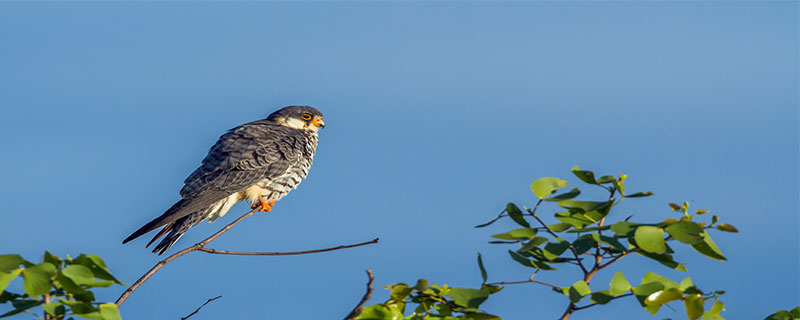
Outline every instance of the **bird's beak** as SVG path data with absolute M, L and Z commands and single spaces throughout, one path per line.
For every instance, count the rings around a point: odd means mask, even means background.
M 325 124 L 322 118 L 317 118 L 313 120 L 312 123 L 314 126 L 324 128 L 325 126 Z

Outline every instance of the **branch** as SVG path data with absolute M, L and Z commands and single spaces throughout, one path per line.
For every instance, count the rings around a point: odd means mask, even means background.
M 555 238 L 559 237 L 536 215 L 536 211 L 539 206 L 543 200 L 540 199 L 530 213 L 544 228 L 545 230 Z M 569 248 L 577 261 L 578 265 L 586 276 L 589 272 L 584 266 L 575 248 L 570 244 Z
M 209 253 L 221 254 L 244 255 L 277 255 L 304 254 L 328 251 L 360 246 L 379 242 L 379 238 L 366 242 L 353 245 L 344 245 L 331 248 L 305 251 L 295 252 L 277 252 L 269 253 L 247 252 L 233 252 L 229 251 L 203 248 L 205 245 L 214 240 L 240 222 L 246 218 L 255 214 L 257 209 L 254 209 L 241 216 L 217 232 L 205 239 L 193 245 L 174 254 L 159 262 L 141 277 L 120 296 L 115 303 L 118 307 L 125 302 L 132 293 L 136 290 L 154 274 L 162 268 L 168 263 L 190 252 L 197 251 L 201 251 Z
M 181 318 L 181 320 L 185 320 L 189 318 L 199 312 L 203 307 L 209 303 L 222 297 L 221 295 L 216 297 L 208 299 L 207 301 L 200 306 L 193 312 L 185 317 Z
M 487 283 L 487 285 L 506 285 L 517 284 L 534 283 L 543 285 L 551 287 L 557 289 L 561 290 L 561 287 L 548 283 L 536 280 L 530 279 L 526 280 L 518 281 L 504 281 L 491 283 Z
M 372 284 L 374 280 L 371 270 L 367 269 L 366 272 L 369 279 L 367 285 L 367 289 L 364 295 L 359 303 L 343 320 L 348 320 L 353 318 L 357 316 L 361 311 L 364 305 L 371 297 L 373 289 Z
M 235 251 L 221 250 L 201 247 L 196 250 L 212 254 L 242 255 L 265 255 L 263 256 L 272 255 L 297 255 L 315 253 L 331 251 L 362 246 L 379 242 L 379 238 L 372 239 L 373 240 L 355 244 L 347 245 L 341 245 L 334 247 L 319 249 L 302 251 L 288 252 L 247 252 Z

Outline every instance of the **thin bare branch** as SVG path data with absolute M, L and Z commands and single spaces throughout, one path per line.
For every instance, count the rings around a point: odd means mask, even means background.
M 201 309 L 209 303 L 222 297 L 221 295 L 216 297 L 208 299 L 207 301 L 200 306 L 194 311 L 190 314 L 185 317 L 181 318 L 181 320 L 185 320 L 189 318 L 199 312 L 200 310 Z
M 372 239 L 373 240 L 355 244 L 345 245 L 341 245 L 334 247 L 319 249 L 302 251 L 286 252 L 247 252 L 235 251 L 221 250 L 201 247 L 196 250 L 212 254 L 242 255 L 260 255 L 264 256 L 281 255 L 297 255 L 315 253 L 331 251 L 362 246 L 372 244 L 379 242 L 379 238 Z
M 376 243 L 380 240 L 377 238 L 371 241 L 353 245 L 347 245 L 324 249 L 313 250 L 297 252 L 282 253 L 278 252 L 270 253 L 246 252 L 237 252 L 204 248 L 205 245 L 214 240 L 240 222 L 246 218 L 253 215 L 258 209 L 254 209 L 244 214 L 215 233 L 207 238 L 160 261 L 141 277 L 120 296 L 115 303 L 118 307 L 127 300 L 130 295 L 135 291 L 154 274 L 162 268 L 168 263 L 190 252 L 196 251 L 200 251 L 217 254 L 248 255 L 277 255 L 300 254 L 304 254 L 329 251 Z
M 487 283 L 487 285 L 506 285 L 519 284 L 534 283 L 543 285 L 557 289 L 561 290 L 561 287 L 549 283 L 536 280 L 532 279 L 527 279 L 529 280 L 515 281 L 504 281 L 491 283 Z
M 359 303 L 343 320 L 349 320 L 355 317 L 360 313 L 363 308 L 364 304 L 370 299 L 373 289 L 372 285 L 374 280 L 371 270 L 367 269 L 366 272 L 368 276 L 367 290 Z

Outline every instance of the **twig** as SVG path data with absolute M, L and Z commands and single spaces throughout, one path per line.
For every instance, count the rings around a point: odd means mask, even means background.
M 189 318 L 199 312 L 200 310 L 201 309 L 209 303 L 222 297 L 221 295 L 216 297 L 208 299 L 207 301 L 200 306 L 194 311 L 190 314 L 185 317 L 181 318 L 181 320 L 185 320 Z
M 504 281 L 491 283 L 487 283 L 487 285 L 506 285 L 517 284 L 534 283 L 543 285 L 551 287 L 557 289 L 561 290 L 561 287 L 548 283 L 532 279 L 527 279 L 529 280 L 515 281 Z
M 235 251 L 221 250 L 201 247 L 196 250 L 212 254 L 242 255 L 297 255 L 315 253 L 338 250 L 343 249 L 357 247 L 375 243 L 379 242 L 379 238 L 372 239 L 373 240 L 355 244 L 347 245 L 341 245 L 334 247 L 319 249 L 302 251 L 288 252 L 247 252 Z
M 545 230 L 555 238 L 559 237 L 536 215 L 536 211 L 539 206 L 544 200 L 540 199 L 530 213 L 544 228 Z M 574 246 L 570 245 L 569 248 L 577 261 L 578 265 L 586 276 L 589 272 L 584 266 Z
M 276 255 L 303 254 L 335 250 L 376 243 L 380 240 L 377 238 L 371 241 L 354 245 L 348 245 L 325 249 L 314 250 L 291 253 L 255 253 L 237 252 L 227 253 L 223 250 L 207 249 L 216 252 L 211 252 L 203 250 L 205 245 L 214 240 L 221 235 L 246 218 L 254 214 L 257 209 L 254 209 L 241 216 L 220 230 L 209 237 L 201 241 L 194 245 L 180 251 L 159 262 L 141 277 L 120 296 L 115 303 L 118 307 L 127 300 L 128 297 L 153 275 L 168 263 L 192 251 L 200 251 L 219 254 L 231 254 L 240 255 L 244 254 L 259 255 Z
M 357 316 L 361 311 L 364 305 L 371 297 L 373 290 L 372 283 L 373 285 L 374 278 L 372 274 L 371 270 L 367 269 L 366 272 L 369 279 L 367 285 L 367 289 L 364 295 L 359 303 L 343 320 L 348 320 L 353 318 Z
M 33 315 L 39 319 L 44 320 L 44 318 L 43 318 L 37 314 L 29 310 L 25 310 L 22 312 L 28 313 L 32 315 Z

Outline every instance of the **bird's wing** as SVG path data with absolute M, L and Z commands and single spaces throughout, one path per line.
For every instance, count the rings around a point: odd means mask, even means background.
M 302 134 L 299 130 L 259 120 L 232 129 L 222 136 L 210 150 L 199 168 L 190 174 L 180 192 L 182 199 L 176 203 L 162 215 L 146 224 L 123 241 L 125 243 L 161 226 L 206 208 L 216 202 L 234 193 L 242 191 L 265 179 L 275 178 L 283 174 L 302 158 L 305 147 Z

